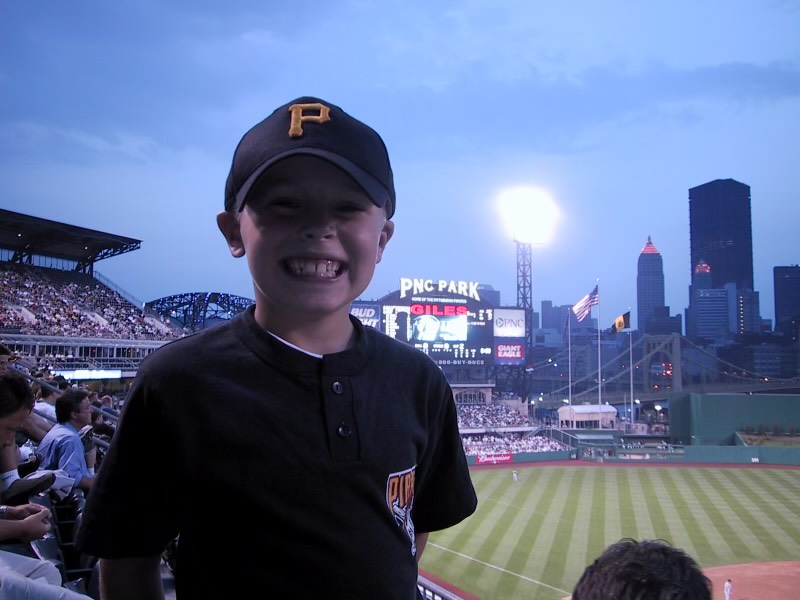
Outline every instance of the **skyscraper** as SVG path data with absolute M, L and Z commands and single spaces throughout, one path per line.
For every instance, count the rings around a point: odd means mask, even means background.
M 638 331 L 642 333 L 648 333 L 651 328 L 648 323 L 652 318 L 656 309 L 664 306 L 665 300 L 663 265 L 662 257 L 649 238 L 638 259 L 637 286 L 637 319 Z
M 701 261 L 710 265 L 712 280 L 711 289 L 722 289 L 726 283 L 734 283 L 739 290 L 753 290 L 753 264 L 750 187 L 732 179 L 712 181 L 689 190 L 691 272 Z
M 796 341 L 800 332 L 800 264 L 790 266 L 776 266 L 773 270 L 774 279 L 775 331 L 780 331 L 785 336 Z

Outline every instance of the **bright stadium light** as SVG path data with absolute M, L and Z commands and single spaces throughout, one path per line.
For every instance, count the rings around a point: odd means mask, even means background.
M 532 286 L 531 249 L 533 245 L 542 245 L 549 241 L 558 217 L 558 209 L 549 195 L 543 189 L 527 186 L 519 186 L 503 190 L 496 199 L 502 223 L 516 245 L 517 263 L 517 307 L 525 310 L 525 348 L 526 356 L 530 354 L 533 346 L 532 309 Z M 522 374 L 523 388 L 521 396 L 526 398 L 530 389 L 531 373 L 523 370 Z
M 529 186 L 518 186 L 503 190 L 498 196 L 497 203 L 503 225 L 513 240 L 520 243 L 538 245 L 548 243 L 552 237 L 560 217 L 560 211 L 548 192 L 540 188 Z

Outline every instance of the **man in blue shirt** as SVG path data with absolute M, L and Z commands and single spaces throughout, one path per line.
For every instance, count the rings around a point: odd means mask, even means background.
M 74 479 L 77 487 L 87 492 L 91 489 L 94 478 L 95 449 L 93 448 L 87 453 L 79 433 L 81 429 L 91 424 L 92 409 L 87 390 L 72 388 L 62 394 L 56 401 L 56 410 L 57 424 L 44 437 L 39 445 L 37 452 L 42 459 L 39 469 L 54 470 L 61 469 Z

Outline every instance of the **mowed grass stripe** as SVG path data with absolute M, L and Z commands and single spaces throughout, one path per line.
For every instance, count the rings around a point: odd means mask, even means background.
M 486 562 L 504 567 L 508 564 L 519 542 L 518 534 L 523 522 L 530 517 L 525 508 L 529 503 L 530 496 L 525 494 L 524 490 L 533 490 L 520 482 L 514 483 L 508 471 L 497 471 L 503 474 L 498 490 L 506 495 L 507 502 L 496 505 L 494 513 L 494 525 L 492 529 L 492 536 L 482 544 L 479 553 L 480 558 Z
M 695 557 L 704 556 L 712 564 L 718 564 L 721 559 L 719 549 L 728 547 L 729 543 L 733 541 L 734 537 L 728 523 L 714 505 L 711 499 L 714 495 L 713 490 L 702 474 L 703 469 L 689 469 L 676 469 L 685 482 L 684 499 L 687 513 L 691 514 L 706 541 L 707 546 L 696 546 Z M 725 523 L 725 531 L 729 537 L 725 536 L 718 526 L 721 521 Z
M 541 563 L 543 554 L 548 550 L 539 543 L 540 532 L 552 505 L 554 494 L 548 492 L 554 487 L 558 486 L 561 474 L 558 469 L 547 469 L 546 485 L 541 481 L 537 481 L 535 488 L 536 494 L 531 496 L 529 504 L 524 511 L 520 511 L 521 525 L 514 534 L 517 541 L 515 551 L 506 559 L 505 568 L 512 573 L 525 574 L 530 577 L 535 573 L 536 563 Z M 529 596 L 536 584 L 519 578 L 509 582 L 508 592 L 510 597 L 514 597 L 518 594 L 522 596 Z M 531 490 L 533 486 L 531 481 L 522 475 L 519 484 Z
M 718 552 L 724 563 L 730 562 L 730 557 L 739 555 L 745 558 L 745 562 L 760 560 L 769 555 L 766 547 L 758 539 L 751 529 L 752 517 L 744 509 L 740 503 L 734 500 L 730 491 L 730 482 L 726 474 L 731 469 L 719 469 L 709 468 L 702 472 L 705 486 L 708 490 L 708 502 L 707 508 L 713 515 L 713 521 L 716 527 L 725 539 L 726 545 L 719 548 Z
M 706 517 L 698 516 L 704 523 L 703 527 L 706 535 L 715 549 L 713 557 L 705 556 L 700 554 L 695 557 L 704 566 L 713 566 L 719 564 L 729 564 L 732 554 L 741 542 L 725 512 L 720 508 L 721 504 L 716 488 L 708 478 L 708 469 L 687 469 L 686 478 L 693 481 L 694 485 L 690 488 L 699 501 L 699 507 Z
M 620 482 L 621 477 L 624 473 L 624 470 L 615 468 L 613 469 L 602 469 L 602 482 L 605 498 L 605 515 L 603 520 L 605 528 L 605 537 L 612 539 L 619 539 L 623 537 L 622 530 L 623 523 L 619 507 L 622 500 L 620 494 L 621 487 Z
M 696 503 L 693 507 L 690 503 L 694 498 L 690 491 L 692 483 L 681 469 L 663 469 L 663 477 L 670 502 L 676 515 L 676 533 L 679 538 L 688 539 L 691 544 L 682 546 L 686 552 L 693 556 L 697 556 L 701 554 L 714 554 L 713 547 L 706 536 L 703 527 L 704 523 L 697 518 Z M 678 524 L 682 531 L 677 531 Z
M 591 515 L 591 519 L 586 525 L 585 531 L 579 531 L 578 552 L 585 539 L 586 546 L 581 553 L 583 557 L 581 564 L 585 565 L 589 556 L 593 557 L 599 555 L 598 548 L 602 551 L 605 546 L 607 524 L 605 519 L 606 511 L 608 505 L 607 490 L 605 483 L 605 478 L 609 473 L 609 469 L 587 469 L 590 485 L 585 492 L 586 503 L 589 507 L 587 512 Z
M 562 539 L 560 543 L 566 542 L 566 549 L 562 560 L 558 562 L 558 569 L 547 564 L 547 574 L 557 581 L 566 589 L 572 589 L 575 582 L 571 574 L 577 569 L 582 569 L 593 549 L 604 540 L 606 502 L 604 488 L 604 471 L 600 469 L 582 469 L 583 478 L 579 486 L 573 493 L 578 496 L 574 514 L 564 513 L 557 536 L 569 536 Z
M 796 495 L 800 490 L 800 471 L 793 469 L 755 469 L 759 473 L 769 474 L 769 481 L 780 488 L 788 491 L 793 490 L 795 494 L 791 499 L 800 510 L 800 496 Z
M 502 567 L 511 573 L 522 574 L 528 570 L 528 561 L 541 559 L 533 554 L 541 552 L 534 532 L 539 525 L 537 521 L 545 516 L 541 513 L 544 506 L 542 502 L 543 495 L 557 473 L 551 470 L 547 478 L 547 485 L 539 485 L 540 481 L 532 481 L 527 478 L 525 473 L 520 474 L 520 479 L 518 483 L 509 482 L 509 488 L 515 497 L 520 497 L 526 499 L 521 503 L 514 504 L 512 525 L 505 534 L 510 543 L 507 547 L 501 546 L 489 557 L 488 562 Z M 532 584 L 519 577 L 512 577 L 510 581 L 511 591 L 520 586 L 528 586 Z
M 580 494 L 586 474 L 586 469 L 562 468 L 559 471 L 558 484 L 552 495 L 549 508 L 535 540 L 539 550 L 537 558 L 532 565 L 532 578 L 545 582 L 556 587 L 560 587 L 565 566 L 565 559 L 570 549 L 569 541 L 574 527 L 580 499 Z M 557 497 L 559 502 L 553 502 Z
M 759 481 L 765 490 L 783 505 L 788 507 L 793 514 L 800 514 L 800 471 L 792 471 L 780 469 L 755 469 L 759 476 Z M 771 476 L 774 472 L 775 477 Z
M 471 475 L 478 498 L 478 505 L 476 513 L 452 528 L 431 534 L 431 542 L 471 556 L 486 543 L 494 539 L 494 531 L 496 515 L 504 510 L 508 501 L 505 496 L 505 490 L 501 488 L 501 480 L 506 471 L 502 470 L 485 470 L 481 471 L 473 471 Z M 470 580 L 475 573 L 475 565 L 454 553 L 446 552 L 436 552 L 436 568 L 443 578 L 452 581 Z M 425 558 L 430 557 L 426 549 Z M 423 559 L 423 569 L 427 562 Z M 437 549 L 431 548 L 432 553 Z
M 639 478 L 643 493 L 650 501 L 645 504 L 644 509 L 647 513 L 651 524 L 654 538 L 670 540 L 671 535 L 667 519 L 656 491 L 653 482 L 653 478 L 658 476 L 659 469 L 640 469 Z
M 519 573 L 517 569 L 509 568 L 510 564 L 500 564 L 493 562 L 491 554 L 498 545 L 490 540 L 496 536 L 496 525 L 500 513 L 508 511 L 517 514 L 521 513 L 516 503 L 506 502 L 502 495 L 511 481 L 510 470 L 492 470 L 473 473 L 473 478 L 477 476 L 491 478 L 495 484 L 492 488 L 493 494 L 499 494 L 501 499 L 493 498 L 491 502 L 483 502 L 480 496 L 478 512 L 465 523 L 474 520 L 484 520 L 480 527 L 488 526 L 489 536 L 480 535 L 478 540 L 471 538 L 466 546 L 453 545 L 458 551 L 499 568 Z M 515 536 L 509 542 L 515 549 L 533 551 L 536 545 L 535 538 L 553 499 L 551 480 L 553 476 L 552 469 L 527 469 L 531 474 L 526 473 L 526 487 L 531 494 L 527 503 L 532 507 L 528 512 L 528 520 L 521 536 Z M 464 587 L 482 598 L 491 598 L 497 591 L 515 586 L 520 578 L 460 557 L 455 557 L 463 568 L 461 581 Z
M 730 476 L 732 471 L 728 469 L 709 469 L 704 473 L 708 482 L 713 488 L 715 495 L 711 498 L 721 517 L 728 525 L 730 534 L 726 537 L 729 547 L 721 549 L 723 556 L 732 556 L 738 553 L 743 553 L 750 561 L 761 560 L 770 554 L 764 545 L 759 537 L 761 529 L 755 517 L 747 511 L 733 495 Z
M 662 468 L 648 470 L 650 484 L 659 509 L 663 515 L 666 532 L 658 536 L 675 545 L 675 540 L 689 540 L 687 531 L 682 520 L 683 516 L 680 513 L 672 500 L 674 492 L 673 484 L 666 470 Z
M 776 507 L 780 505 L 778 500 L 765 494 L 763 483 L 760 479 L 753 476 L 755 470 L 732 473 L 730 478 L 733 486 L 741 492 L 738 496 L 743 499 L 742 506 L 755 517 L 765 536 L 771 538 L 773 543 L 780 547 L 780 554 L 788 556 L 797 556 L 800 549 L 798 542 L 800 538 L 800 526 L 797 515 L 794 515 L 793 522 L 786 518 Z M 760 517 L 755 513 L 760 511 Z M 772 550 L 777 552 L 778 548 Z
M 635 539 L 653 539 L 657 537 L 647 509 L 650 499 L 646 494 L 642 484 L 642 477 L 645 469 L 641 467 L 633 467 L 628 470 L 629 475 L 631 499 L 634 507 L 634 528 L 630 536 Z
M 544 585 L 558 587 L 558 583 L 549 576 L 545 577 L 545 560 L 551 549 L 551 544 L 545 541 L 553 536 L 547 523 L 553 523 L 559 505 L 556 501 L 562 493 L 570 494 L 570 487 L 574 481 L 574 473 L 570 473 L 571 469 L 560 467 L 551 467 L 546 469 L 550 474 L 549 487 L 539 490 L 543 495 L 535 511 L 522 531 L 520 537 L 521 545 L 520 550 L 509 563 L 509 570 L 529 577 L 532 581 L 518 580 L 512 584 L 513 590 L 498 590 L 498 592 L 508 592 L 506 596 L 501 594 L 490 597 L 505 598 L 523 597 L 531 599 L 560 598 L 567 594 L 558 594 Z M 541 582 L 544 586 L 533 582 Z
M 630 473 L 629 469 L 615 469 L 617 475 L 616 481 L 618 496 L 618 506 L 620 525 L 619 538 L 625 537 L 636 538 L 637 534 L 637 530 L 635 521 L 636 515 L 636 510 L 631 492 Z
M 800 528 L 800 479 L 800 471 L 794 480 L 773 479 L 767 469 L 752 470 L 752 475 L 749 479 L 751 493 L 773 499 L 775 510 L 779 513 L 780 517 L 787 520 L 787 527 Z M 799 532 L 793 537 L 800 540 L 800 530 L 795 529 Z

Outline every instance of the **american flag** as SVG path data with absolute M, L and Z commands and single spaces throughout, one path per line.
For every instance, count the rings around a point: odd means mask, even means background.
M 592 291 L 577 302 L 572 308 L 572 309 L 575 314 L 578 321 L 579 322 L 583 321 L 590 313 L 591 307 L 599 304 L 598 286 L 596 285 Z

